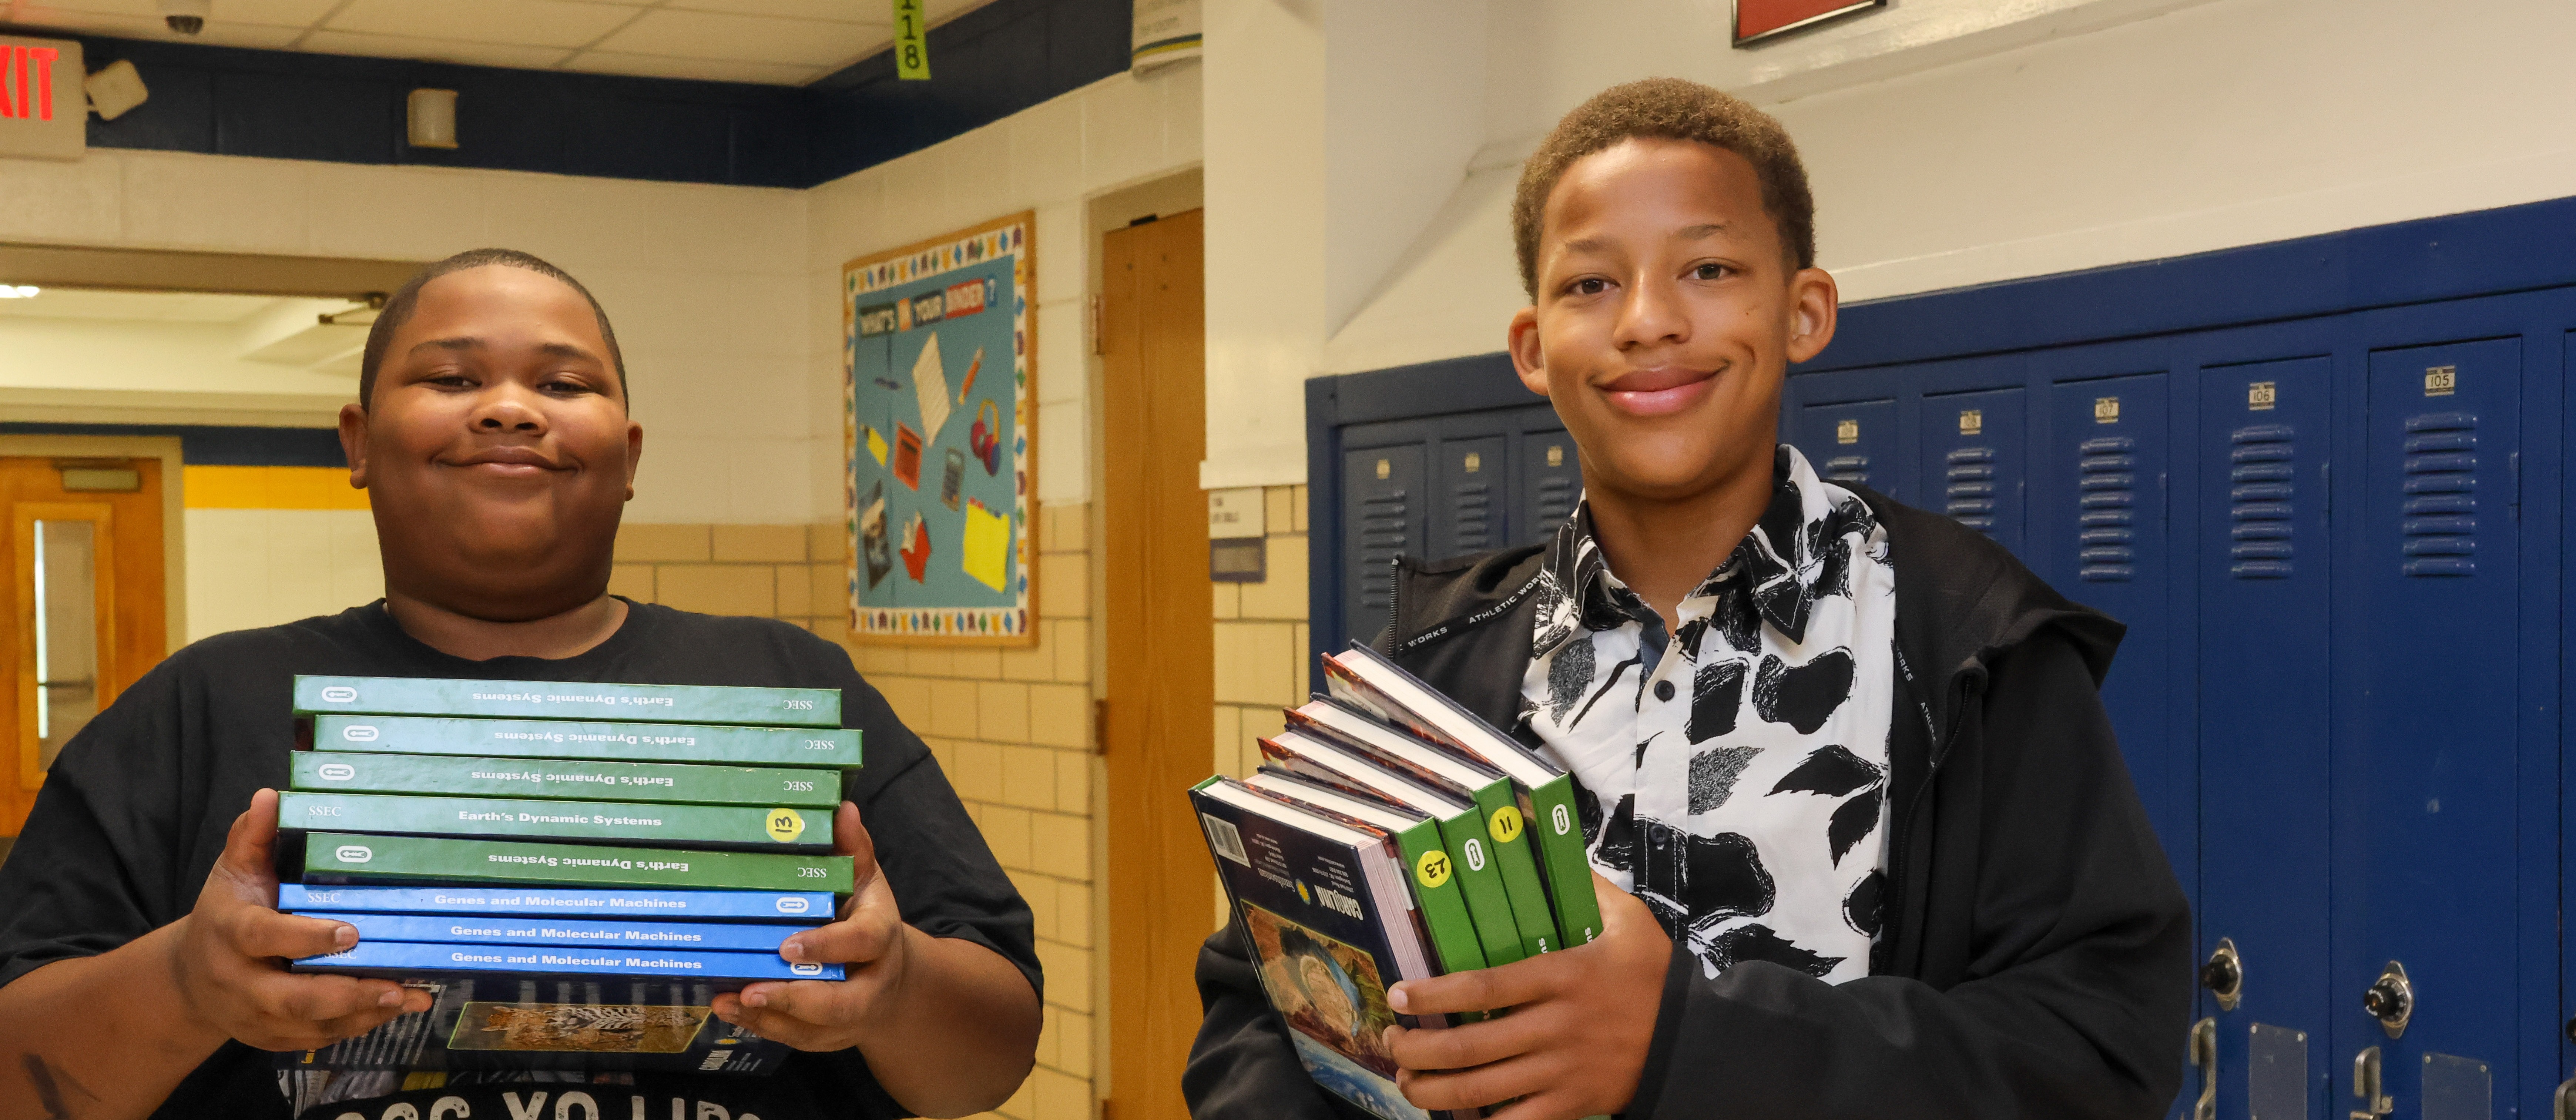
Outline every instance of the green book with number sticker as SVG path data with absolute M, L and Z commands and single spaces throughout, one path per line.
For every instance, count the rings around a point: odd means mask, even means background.
M 382 883 L 551 885 L 664 889 L 827 892 L 847 896 L 854 888 L 853 857 L 759 852 L 717 852 L 491 839 L 454 839 L 389 835 L 361 835 L 315 831 L 306 834 L 300 882 L 311 885 Z
M 1410 885 L 1444 973 L 1484 968 L 1487 964 L 1454 872 L 1454 865 L 1434 821 L 1424 814 L 1389 803 L 1362 797 L 1269 766 L 1244 781 L 1253 790 L 1329 816 L 1347 819 L 1385 832 L 1398 844 Z
M 842 719 L 839 690 L 794 688 L 297 675 L 293 682 L 293 712 L 298 715 L 337 714 L 393 714 L 611 720 L 838 728 Z
M 369 715 L 317 715 L 310 717 L 310 745 L 317 751 L 553 758 L 595 758 L 625 761 L 847 768 L 861 766 L 861 734 L 856 729 L 763 727 L 526 719 L 494 719 Z
M 756 806 L 549 800 L 458 796 L 304 792 L 281 793 L 278 812 L 280 829 L 331 829 L 374 834 L 626 841 L 696 848 L 829 851 L 833 843 L 833 813 L 827 810 Z

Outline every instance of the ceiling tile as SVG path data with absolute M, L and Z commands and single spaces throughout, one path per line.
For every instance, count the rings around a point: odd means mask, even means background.
M 309 27 L 318 22 L 339 4 L 339 0 L 213 0 L 213 12 L 208 26 L 223 22 L 241 22 L 285 26 Z M 85 3 L 92 0 L 74 0 Z
M 589 44 L 637 15 L 635 7 L 572 0 L 440 0 L 433 4 L 413 0 L 350 0 L 350 4 L 331 17 L 324 26 L 331 30 L 526 46 L 578 47 Z
M 664 8 L 811 19 L 835 22 L 891 25 L 891 4 L 886 0 L 668 0 Z
M 866 43 L 882 39 L 883 29 L 860 24 L 686 11 L 652 10 L 598 44 L 599 49 L 612 52 L 737 61 L 831 66 L 855 57 Z
M 564 64 L 565 69 L 612 74 L 794 86 L 805 84 L 827 73 L 822 67 L 703 59 L 691 59 L 592 51 L 581 53 Z
M 301 49 L 319 53 L 412 59 L 475 65 L 539 69 L 551 69 L 569 53 L 561 47 L 493 44 L 407 36 L 373 35 L 318 29 L 304 38 Z

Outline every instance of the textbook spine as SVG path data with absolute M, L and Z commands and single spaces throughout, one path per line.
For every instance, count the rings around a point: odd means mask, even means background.
M 812 925 L 611 921 L 480 915 L 403 915 L 329 911 L 302 911 L 302 916 L 341 922 L 356 928 L 361 942 L 402 942 L 629 949 L 776 953 L 785 939 Z
M 830 810 L 840 801 L 840 782 L 836 774 L 800 769 L 439 755 L 298 751 L 291 755 L 291 788 L 295 791 L 408 794 L 431 790 L 443 795 L 675 804 L 776 806 Z
M 293 685 L 293 712 L 298 715 L 342 713 L 515 717 L 780 726 L 838 727 L 842 719 L 839 690 L 784 688 L 296 675 Z
M 572 758 L 638 762 L 781 766 L 847 769 L 862 765 L 862 736 L 857 730 L 837 728 L 785 728 L 599 721 L 320 714 L 311 716 L 311 745 L 317 751 L 539 758 Z
M 851 893 L 855 869 L 849 856 L 694 851 L 574 844 L 313 832 L 306 835 L 302 881 L 308 885 L 350 883 L 495 883 L 554 886 Z
M 1573 776 L 1562 774 L 1524 793 L 1529 831 L 1546 878 L 1565 946 L 1587 944 L 1601 934 L 1602 918 L 1592 880 L 1592 872 L 1578 810 L 1573 801 Z
M 845 972 L 838 964 L 791 963 L 773 953 L 684 951 L 653 948 L 561 948 L 540 946 L 364 941 L 344 952 L 295 960 L 291 970 L 415 981 L 502 974 L 530 974 L 568 976 L 615 976 L 702 979 L 722 985 L 771 980 L 842 980 Z
M 1483 829 L 1482 812 L 1473 809 L 1436 820 L 1443 846 L 1450 858 L 1454 876 L 1487 965 L 1510 964 L 1533 954 L 1526 948 L 1509 896 Z
M 811 809 L 562 801 L 467 797 L 324 793 L 293 791 L 278 796 L 280 829 L 332 829 L 376 835 L 499 837 L 630 841 L 694 848 L 829 852 L 833 841 L 833 814 Z
M 1526 956 L 1534 956 L 1561 948 L 1565 944 L 1555 924 L 1555 916 L 1538 875 L 1522 813 L 1512 783 L 1506 778 L 1499 778 L 1473 791 L 1478 817 L 1491 844 L 1494 863 L 1505 890 Z
M 606 890 L 575 887 L 450 885 L 425 887 L 373 886 L 322 886 L 288 882 L 279 884 L 278 910 L 291 912 L 342 911 L 399 914 L 469 914 L 567 919 L 631 919 L 640 918 L 773 923 L 830 921 L 836 912 L 832 894 L 817 891 L 679 890 Z

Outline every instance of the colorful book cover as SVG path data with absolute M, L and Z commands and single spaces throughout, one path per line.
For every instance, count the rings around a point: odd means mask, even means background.
M 833 848 L 833 813 L 826 810 L 752 806 L 570 801 L 418 795 L 351 794 L 292 791 L 279 795 L 278 818 L 280 829 L 328 829 L 382 835 L 509 837 L 642 842 L 673 847 L 826 852 Z
M 504 1070 L 707 1073 L 750 1077 L 775 1073 L 793 1052 L 781 1042 L 762 1039 L 712 1016 L 712 996 L 739 986 L 694 979 L 625 980 L 593 977 L 549 977 L 502 973 L 423 976 L 417 982 L 434 999 L 430 1010 L 401 1016 L 362 1035 L 320 1049 L 277 1053 L 274 1062 L 282 1076 L 343 1071 L 400 1071 L 412 1076 Z
M 411 984 L 454 976 L 517 974 L 562 976 L 702 979 L 723 988 L 759 981 L 843 980 L 844 968 L 838 964 L 790 963 L 773 952 L 726 952 L 620 947 L 571 947 L 383 941 L 363 941 L 345 952 L 294 960 L 290 970 L 392 979 Z
M 318 792 L 413 793 L 432 790 L 444 795 L 730 805 L 778 806 L 833 811 L 841 797 L 839 774 L 802 769 L 445 755 L 299 751 L 291 754 L 291 789 Z
M 785 939 L 814 925 L 808 924 L 618 921 L 518 917 L 472 914 L 412 915 L 330 911 L 302 911 L 303 916 L 343 922 L 355 928 L 362 942 L 477 943 L 499 945 L 635 949 L 669 948 L 705 951 L 776 953 Z
M 1426 815 L 1363 798 L 1266 766 L 1244 781 L 1253 790 L 1346 823 L 1378 828 L 1395 841 L 1442 972 L 1458 972 L 1484 968 L 1487 963 L 1456 877 L 1453 862 L 1434 822 Z
M 310 746 L 319 751 L 547 758 L 586 758 L 638 762 L 696 763 L 853 769 L 861 764 L 861 732 L 851 728 L 783 728 L 528 719 L 490 719 L 359 715 L 314 715 L 306 728 Z
M 348 911 L 401 914 L 463 914 L 618 919 L 644 918 L 716 921 L 809 923 L 830 920 L 837 912 L 832 894 L 819 891 L 673 890 L 610 890 L 578 888 L 448 885 L 421 887 L 367 886 L 322 886 L 288 882 L 279 885 L 278 909 L 285 911 Z
M 1191 791 L 1192 801 L 1265 991 L 1304 1067 L 1321 1087 L 1381 1120 L 1428 1120 L 1432 1115 L 1406 1101 L 1395 1084 L 1397 1066 L 1384 1045 L 1387 1026 L 1446 1028 L 1445 1017 L 1399 1015 L 1386 1004 L 1386 988 L 1397 981 L 1434 975 L 1427 948 L 1410 916 L 1410 892 L 1392 843 L 1382 832 L 1349 827 L 1265 797 L 1230 779 L 1212 778 Z M 1466 1113 L 1441 1113 L 1442 1120 L 1464 1120 Z
M 838 728 L 842 719 L 839 690 L 789 688 L 296 675 L 293 686 L 293 712 L 298 715 L 350 713 L 542 718 Z
M 854 879 L 853 860 L 846 856 L 696 851 L 501 840 L 454 839 L 313 832 L 306 834 L 300 874 L 292 876 L 307 884 L 387 883 L 458 884 L 488 883 L 635 888 L 851 893 Z

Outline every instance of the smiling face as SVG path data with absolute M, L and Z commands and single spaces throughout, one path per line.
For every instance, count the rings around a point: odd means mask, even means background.
M 369 401 L 343 408 L 340 431 L 356 483 L 369 489 L 388 589 L 484 621 L 523 621 L 551 616 L 595 600 L 605 591 L 622 504 L 630 498 L 642 431 L 627 416 L 624 394 L 596 316 L 584 296 L 560 281 L 526 269 L 495 265 L 450 272 L 422 285 L 410 318 L 394 329 Z
M 1509 347 L 1524 384 L 1549 397 L 1578 445 L 1586 491 L 1652 502 L 1685 501 L 1729 486 L 1768 486 L 1785 366 L 1815 356 L 1832 337 L 1836 299 L 1832 278 L 1819 269 L 1795 269 L 1775 221 L 1765 211 L 1755 167 L 1736 153 L 1691 141 L 1631 138 L 1570 164 L 1547 197 L 1537 254 L 1535 304 L 1514 316 Z

